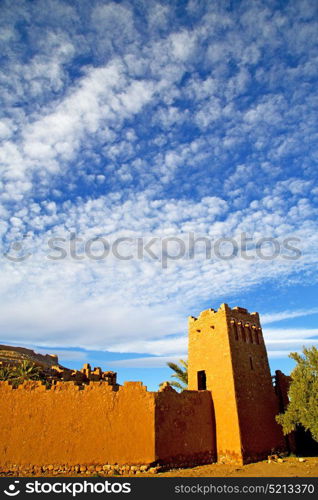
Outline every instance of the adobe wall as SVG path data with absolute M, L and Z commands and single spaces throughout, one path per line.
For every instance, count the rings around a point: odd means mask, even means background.
M 288 376 L 284 374 L 281 370 L 277 370 L 276 369 L 274 378 L 275 384 L 275 391 L 279 401 L 279 407 L 280 413 L 283 413 L 286 409 L 289 403 L 289 399 L 288 394 L 289 388 L 291 381 L 291 376 Z
M 71 382 L 59 382 L 48 390 L 39 382 L 26 382 L 15 390 L 7 382 L 0 382 L 0 470 L 28 470 L 28 466 L 60 468 L 64 472 L 68 466 L 72 472 L 77 466 L 85 466 L 82 470 L 100 470 L 106 464 L 133 465 L 161 464 L 192 465 L 211 462 L 213 454 L 213 438 L 211 406 L 211 397 L 207 391 L 179 394 L 169 387 L 158 393 L 148 392 L 141 382 L 127 382 L 121 387 L 109 385 L 104 382 L 92 382 L 88 385 L 78 386 Z
M 156 455 L 161 464 L 168 463 L 183 466 L 194 466 L 199 464 L 215 462 L 216 456 L 215 427 L 211 393 L 208 391 L 185 391 L 180 394 L 175 392 L 172 388 L 168 388 L 163 392 L 156 393 L 155 425 L 156 445 Z
M 48 390 L 38 382 L 28 382 L 16 389 L 3 382 L 0 385 L 0 465 L 7 468 L 12 464 L 20 465 L 79 464 L 147 464 L 155 461 L 155 438 L 154 434 L 155 400 L 154 393 L 148 392 L 141 383 L 127 383 L 116 392 L 112 386 L 102 382 L 93 382 L 80 388 L 71 382 L 62 382 Z

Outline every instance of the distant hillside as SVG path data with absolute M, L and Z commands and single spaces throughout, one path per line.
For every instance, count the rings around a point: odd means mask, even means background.
M 34 363 L 44 368 L 49 368 L 53 366 L 59 366 L 63 368 L 58 362 L 58 355 L 48 354 L 44 355 L 37 353 L 30 349 L 19 347 L 3 345 L 0 345 L 0 363 L 9 364 L 16 364 L 23 361 L 29 361 Z
M 63 381 L 67 382 L 72 381 L 79 385 L 93 382 L 104 382 L 110 385 L 118 387 L 116 379 L 117 374 L 112 371 L 103 371 L 99 366 L 92 369 L 90 364 L 86 363 L 81 370 L 75 370 L 65 367 L 58 363 L 58 356 L 53 354 L 47 354 L 43 355 L 35 352 L 33 350 L 22 347 L 9 346 L 5 345 L 0 345 L 0 366 L 16 366 L 24 361 L 28 361 L 40 367 L 41 376 L 45 378 L 46 382 L 51 384 L 57 381 Z M 0 380 L 10 380 L 5 377 Z

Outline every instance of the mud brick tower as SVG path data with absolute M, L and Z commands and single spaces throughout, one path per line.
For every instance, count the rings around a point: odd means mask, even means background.
M 265 457 L 272 449 L 285 448 L 285 441 L 280 426 L 275 422 L 275 417 L 279 412 L 278 404 L 273 385 L 258 313 L 250 313 L 244 308 L 236 307 L 232 309 L 226 304 L 222 304 L 218 310 L 209 309 L 202 312 L 198 318 L 189 317 L 189 347 L 188 351 L 189 373 L 189 390 L 207 390 L 211 392 L 214 410 L 214 421 L 218 461 L 231 461 L 245 463 Z

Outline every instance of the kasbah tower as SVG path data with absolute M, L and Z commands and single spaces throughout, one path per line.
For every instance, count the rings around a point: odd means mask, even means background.
M 207 390 L 211 392 L 215 428 L 217 461 L 236 461 L 246 463 L 266 456 L 271 449 L 283 448 L 286 446 L 280 426 L 274 420 L 278 412 L 277 399 L 273 386 L 268 360 L 258 313 L 249 313 L 246 309 L 239 307 L 230 308 L 227 304 L 222 304 L 218 310 L 209 309 L 202 312 L 198 318 L 189 317 L 188 375 L 189 379 L 188 390 Z

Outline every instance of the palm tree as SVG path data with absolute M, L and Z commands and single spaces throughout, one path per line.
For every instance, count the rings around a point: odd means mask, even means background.
M 9 367 L 5 365 L 1 366 L 0 367 L 0 381 L 7 381 L 11 379 L 12 373 L 12 369 Z
M 26 360 L 24 360 L 16 366 L 11 370 L 11 375 L 10 379 L 16 384 L 20 384 L 27 380 L 39 380 L 43 379 L 43 375 L 39 367 L 32 363 Z
M 187 360 L 180 359 L 179 361 L 181 366 L 177 364 L 172 362 L 168 362 L 167 364 L 173 371 L 172 378 L 178 379 L 176 380 L 169 381 L 169 384 L 173 387 L 181 391 L 183 391 L 187 389 L 188 383 L 188 364 Z M 162 383 L 161 382 L 160 386 L 164 384 Z

